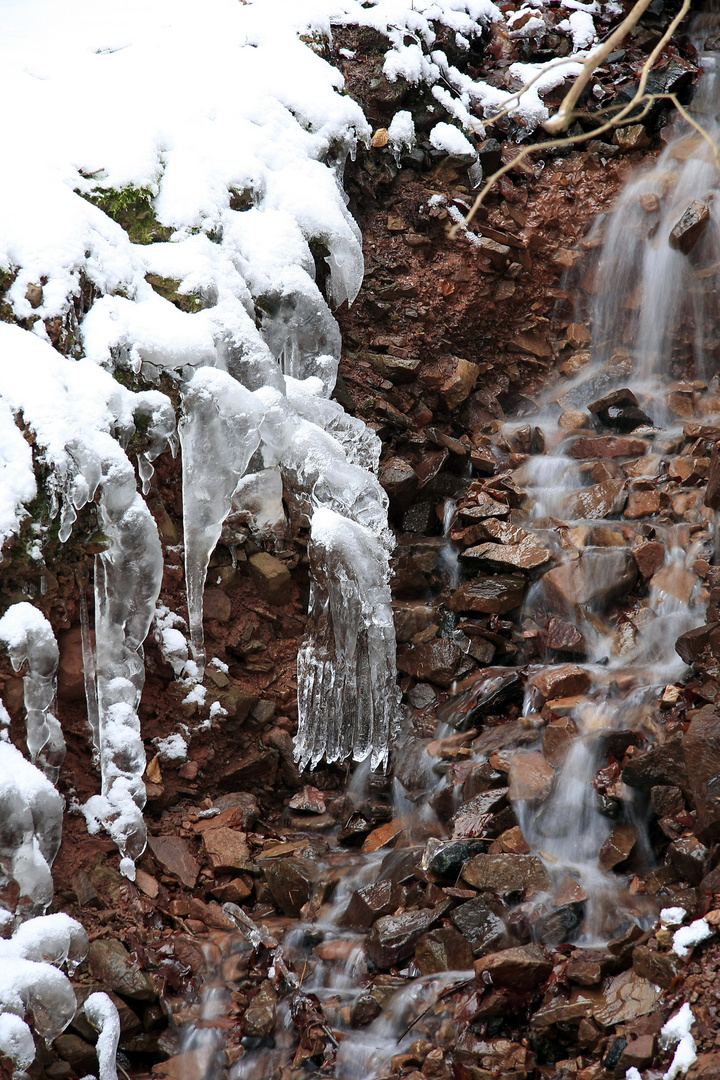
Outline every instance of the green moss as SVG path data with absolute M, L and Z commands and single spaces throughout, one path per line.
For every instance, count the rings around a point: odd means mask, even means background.
M 204 305 L 202 298 L 194 294 L 179 293 L 180 281 L 154 274 L 145 274 L 146 279 L 157 293 L 175 305 L 179 310 L 190 313 L 194 313 L 202 309 Z
M 87 193 L 82 193 L 83 197 L 101 209 L 124 229 L 133 243 L 144 244 L 168 240 L 174 231 L 170 228 L 160 225 L 155 215 L 154 204 L 154 194 L 150 188 L 135 188 L 131 186 L 120 189 L 107 189 L 97 188 Z

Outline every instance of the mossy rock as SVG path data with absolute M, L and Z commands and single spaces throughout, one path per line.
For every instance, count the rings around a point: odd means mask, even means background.
M 146 274 L 145 277 L 148 282 L 157 293 L 169 301 L 180 310 L 189 313 L 194 313 L 202 309 L 204 305 L 202 298 L 195 294 L 179 293 L 180 281 L 175 279 L 154 274 Z
M 84 198 L 101 209 L 124 229 L 132 243 L 143 244 L 169 240 L 174 230 L 161 225 L 156 219 L 154 205 L 154 195 L 150 188 L 127 187 L 120 189 L 94 189 L 88 193 L 82 193 Z

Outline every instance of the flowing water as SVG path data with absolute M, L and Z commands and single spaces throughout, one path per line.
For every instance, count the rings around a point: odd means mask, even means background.
M 706 590 L 694 564 L 713 555 L 715 525 L 693 487 L 678 489 L 676 511 L 633 520 L 593 501 L 590 489 L 619 478 L 624 492 L 653 493 L 683 441 L 683 425 L 719 422 L 720 400 L 716 376 L 720 345 L 711 334 L 720 264 L 720 231 L 713 212 L 719 191 L 713 150 L 703 136 L 678 119 L 656 164 L 627 183 L 613 211 L 597 224 L 589 246 L 595 265 L 583 269 L 593 340 L 591 361 L 553 392 L 531 420 L 541 452 L 530 454 L 513 479 L 527 493 L 525 525 L 554 557 L 529 590 L 518 623 L 529 640 L 541 643 L 528 666 L 521 723 L 538 737 L 513 753 L 537 754 L 544 733 L 535 681 L 556 666 L 559 652 L 541 644 L 550 619 L 561 620 L 574 643 L 558 657 L 579 664 L 590 680 L 584 692 L 563 702 L 560 714 L 575 733 L 564 756 L 554 760 L 554 782 L 545 801 L 516 798 L 513 808 L 530 850 L 544 860 L 554 889 L 571 877 L 581 899 L 558 939 L 587 944 L 601 943 L 636 922 L 645 927 L 656 915 L 657 901 L 633 888 L 632 875 L 600 868 L 597 856 L 619 824 L 634 837 L 633 866 L 641 871 L 653 867 L 646 800 L 610 775 L 604 787 L 596 779 L 610 752 L 620 758 L 637 738 L 663 737 L 656 720 L 659 695 L 687 672 L 674 647 L 678 635 L 704 622 Z M 331 841 L 321 857 L 328 886 L 302 922 L 294 919 L 282 943 L 282 956 L 302 978 L 302 993 L 316 995 L 338 1046 L 328 1043 L 326 1065 L 335 1057 L 334 1075 L 348 1079 L 385 1076 L 392 1057 L 422 1033 L 436 1033 L 441 1020 L 432 1007 L 442 993 L 469 978 L 468 970 L 423 976 L 413 961 L 403 963 L 399 976 L 382 976 L 385 1007 L 376 1019 L 359 1027 L 358 1014 L 368 1007 L 371 971 L 359 930 L 343 925 L 343 914 L 355 889 L 393 875 L 386 851 L 364 854 Z M 434 811 L 445 795 L 453 798 L 448 772 L 439 776 L 427 740 L 407 737 L 397 755 L 406 786 L 395 780 L 394 817 L 405 826 L 405 845 L 432 853 L 441 849 L 448 831 Z M 557 421 L 563 410 L 584 409 L 596 398 L 630 387 L 646 416 L 629 437 L 647 439 L 648 450 L 623 472 L 615 460 L 591 461 L 571 456 L 574 442 L 582 432 Z M 291 1018 L 297 987 L 279 1005 L 274 1044 L 249 1038 L 230 1072 L 232 1080 L 268 1079 L 290 1064 L 296 1045 Z M 694 32 L 704 70 L 691 110 L 712 138 L 717 138 L 718 60 L 703 42 L 719 28 L 717 14 L 696 18 Z M 643 600 L 624 601 L 636 578 L 629 549 L 638 537 L 658 541 L 664 550 Z M 710 222 L 688 254 L 669 245 L 671 231 L 694 201 L 710 208 Z M 457 587 L 463 567 L 450 538 L 456 514 L 454 501 L 444 505 L 442 574 L 446 591 Z M 356 808 L 365 805 L 372 776 L 368 761 L 357 769 L 347 795 Z M 549 904 L 552 891 L 522 905 L 522 919 L 533 934 Z M 575 589 L 576 603 L 563 604 L 558 580 Z M 206 994 L 210 1014 L 223 999 L 212 983 Z M 498 685 L 518 671 L 510 667 L 491 671 Z M 612 434 L 611 428 L 593 429 L 585 412 L 585 435 Z M 521 425 L 508 423 L 501 434 L 512 442 Z M 435 740 L 454 734 L 454 727 L 440 724 Z M 482 763 L 486 756 L 476 753 L 463 761 Z M 461 631 L 449 629 L 448 636 L 467 642 Z

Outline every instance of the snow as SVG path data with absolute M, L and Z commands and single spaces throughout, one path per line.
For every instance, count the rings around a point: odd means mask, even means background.
M 690 926 L 682 927 L 673 934 L 673 949 L 679 956 L 683 957 L 688 955 L 694 945 L 698 944 L 711 936 L 714 932 L 704 918 L 700 918 L 691 923 Z
M 440 122 L 433 127 L 429 135 L 429 140 L 434 148 L 456 156 L 474 155 L 475 151 L 472 145 L 459 129 L 448 123 Z
M 108 995 L 102 992 L 95 992 L 86 999 L 84 1006 L 85 1015 L 92 1025 L 100 1032 L 96 1045 L 99 1068 L 99 1080 L 117 1080 L 116 1053 L 120 1035 L 120 1020 L 117 1008 Z
M 10 1012 L 2 1012 L 0 1016 L 0 1052 L 14 1061 L 17 1070 L 24 1070 L 35 1059 L 35 1046 L 31 1031 L 25 1022 L 18 1016 Z
M 178 732 L 165 738 L 157 738 L 153 740 L 158 752 L 161 763 L 183 763 L 187 761 L 187 755 L 188 745 L 186 740 Z
M 684 922 L 687 916 L 686 909 L 679 907 L 669 907 L 661 910 L 660 915 L 660 919 L 663 924 L 667 926 L 679 926 Z
M 663 1080 L 673 1080 L 682 1073 L 686 1072 L 696 1059 L 696 1053 L 695 1042 L 691 1034 L 690 1029 L 696 1020 L 687 1001 L 666 1023 L 661 1030 L 659 1042 L 663 1050 L 675 1046 L 674 1056 L 669 1068 L 664 1075 Z

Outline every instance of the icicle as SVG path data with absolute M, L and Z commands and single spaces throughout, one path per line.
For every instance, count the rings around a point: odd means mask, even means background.
M 230 510 L 233 494 L 260 442 L 260 428 L 264 413 L 261 401 L 226 373 L 213 369 L 203 369 L 193 375 L 183 392 L 183 417 L 179 426 L 183 465 L 183 504 L 186 580 L 191 648 L 201 679 L 205 663 L 203 625 L 203 595 L 210 556 L 220 536 L 222 525 Z
M 116 1054 L 120 1035 L 120 1021 L 117 1008 L 108 995 L 102 992 L 97 992 L 90 995 L 85 1001 L 84 1008 L 85 1015 L 92 1025 L 99 1031 L 99 1035 L 96 1046 L 99 1068 L 99 1080 L 117 1080 Z
M 65 753 L 65 743 L 60 724 L 50 710 L 54 702 L 56 689 L 55 677 L 59 656 L 57 644 L 50 624 L 38 609 L 25 601 L 11 606 L 0 620 L 0 640 L 7 646 L 14 670 L 18 670 L 27 661 L 29 671 L 23 680 L 27 733 L 27 745 L 32 761 L 37 763 L 52 782 L 56 782 Z
M 147 838 L 142 812 L 145 801 L 143 774 L 146 762 L 137 713 L 144 681 L 143 644 L 153 618 L 162 578 L 162 551 L 154 519 L 136 489 L 133 470 L 126 460 L 123 466 L 115 461 L 102 483 L 98 513 L 99 523 L 109 541 L 107 549 L 95 558 L 95 633 L 97 674 L 98 738 L 102 783 L 100 795 L 91 797 L 83 808 L 91 832 L 103 825 L 121 850 L 120 872 L 134 880 L 134 862 L 143 852 Z
M 264 293 L 258 305 L 264 313 L 262 327 L 263 336 L 273 354 L 280 362 L 285 375 L 299 380 L 313 375 L 321 380 L 326 397 L 330 395 L 335 385 L 341 349 L 341 338 L 338 326 L 318 287 L 301 268 L 295 267 L 284 272 L 271 291 Z
M 81 631 L 81 641 L 84 687 L 85 691 L 88 723 L 90 727 L 95 755 L 99 754 L 100 739 L 99 732 L 99 719 L 97 693 L 97 672 L 95 651 L 91 635 L 86 591 L 87 585 L 87 576 L 78 574 L 79 592 L 79 608 Z
M 298 659 L 299 725 L 295 755 L 301 766 L 315 766 L 324 755 L 328 761 L 341 761 L 351 755 L 358 761 L 370 756 L 373 770 L 387 762 L 389 744 L 399 712 L 399 695 L 395 674 L 395 639 L 389 582 L 388 550 L 381 536 L 327 508 L 317 508 L 313 517 L 309 552 L 312 572 L 310 612 L 312 628 L 301 648 Z

